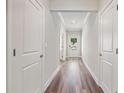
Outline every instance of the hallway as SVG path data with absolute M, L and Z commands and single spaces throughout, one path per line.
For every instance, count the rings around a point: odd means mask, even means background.
M 103 91 L 101 89 L 96 83 L 87 69 L 83 63 L 80 59 L 70 59 L 61 65 L 61 66 L 59 70 L 55 76 L 53 80 L 48 87 L 44 93 L 103 93 Z
M 7 86 L 8 93 L 117 93 L 118 91 L 118 35 L 117 24 L 118 19 L 117 0 L 56 0 L 7 0 L 7 73 L 7 81 L 8 88 Z

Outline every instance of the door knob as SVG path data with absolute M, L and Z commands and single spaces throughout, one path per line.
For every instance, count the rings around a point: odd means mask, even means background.
M 42 56 L 44 55 L 40 55 L 40 58 L 44 57 Z
M 101 52 L 99 55 L 100 56 L 102 56 Z

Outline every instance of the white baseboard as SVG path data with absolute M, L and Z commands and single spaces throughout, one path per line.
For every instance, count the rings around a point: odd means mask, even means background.
M 54 79 L 58 72 L 64 64 L 66 64 L 67 63 L 63 63 L 63 64 L 59 65 L 56 70 L 55 70 L 51 76 L 46 82 L 43 89 L 43 93 L 45 92 L 48 87 L 51 83 L 53 79 Z
M 82 61 L 92 76 L 95 81 L 96 81 L 97 85 L 100 85 L 97 77 L 96 76 L 87 64 L 85 60 L 82 58 L 81 57 Z
M 52 75 L 46 82 L 43 89 L 43 93 L 44 93 L 54 78 L 60 69 L 60 66 L 58 67 L 57 68 L 53 73 Z
M 105 93 L 111 93 L 111 92 L 107 90 L 107 92 L 105 87 L 103 87 L 103 83 L 102 85 L 96 76 L 87 64 L 85 60 L 82 58 L 82 60 L 84 64 L 89 71 L 95 81 L 99 87 L 101 87 L 104 92 Z
M 106 87 L 104 83 L 102 83 L 102 88 L 104 92 L 105 93 L 112 93 L 111 90 Z

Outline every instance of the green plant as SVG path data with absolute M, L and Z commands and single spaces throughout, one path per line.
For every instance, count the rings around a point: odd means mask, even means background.
M 75 43 L 77 43 L 77 38 L 71 38 L 71 42 L 74 46 Z

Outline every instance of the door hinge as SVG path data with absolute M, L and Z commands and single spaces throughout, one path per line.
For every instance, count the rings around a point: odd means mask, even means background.
M 118 48 L 116 48 L 116 54 L 118 54 Z
M 118 3 L 117 5 L 117 12 L 118 10 Z
M 16 49 L 13 49 L 13 56 L 16 56 Z

